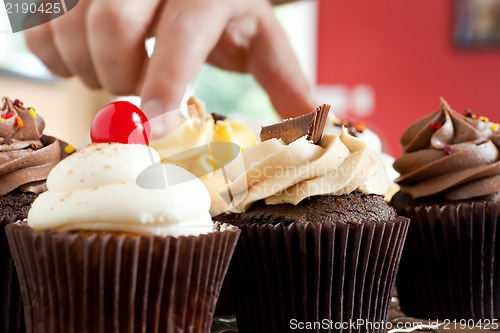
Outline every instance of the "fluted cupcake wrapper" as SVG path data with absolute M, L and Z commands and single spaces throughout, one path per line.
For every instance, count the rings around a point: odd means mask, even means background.
M 234 283 L 229 279 L 230 274 L 229 271 L 231 267 L 230 263 L 228 270 L 228 272 L 223 282 L 215 310 L 215 316 L 227 316 L 235 314 L 235 302 L 238 300 L 235 300 L 234 289 L 233 287 Z
M 397 286 L 402 310 L 408 315 L 428 319 L 500 319 L 500 226 L 498 228 L 500 204 L 491 202 L 475 202 L 471 204 L 446 205 L 441 207 L 435 205 L 400 208 L 399 213 L 410 218 L 412 222 L 404 250 L 397 281 Z
M 387 319 L 391 292 L 409 222 L 405 217 L 390 221 L 370 222 L 357 225 L 337 223 L 308 224 L 274 225 L 244 224 L 240 226 L 242 231 L 230 272 L 237 298 L 236 311 L 239 333 L 252 332 L 288 332 L 293 328 L 291 320 L 298 322 L 326 322 L 333 326 L 307 331 L 336 332 L 352 332 L 357 331 L 384 332 L 384 326 L 380 324 Z M 349 328 L 342 330 L 336 329 L 335 325 L 343 325 L 361 319 L 379 325 L 379 329 L 368 329 L 368 326 L 361 325 L 356 329 Z
M 20 333 L 25 332 L 24 319 L 22 308 L 22 302 L 18 279 L 8 244 L 5 231 L 5 227 L 10 224 L 15 222 L 17 220 L 4 216 L 0 218 L 0 332 L 11 333 Z
M 25 306 L 27 332 L 53 333 L 64 332 L 114 332 L 118 333 L 135 332 L 209 332 L 218 295 L 239 234 L 235 229 L 210 233 L 206 235 L 183 237 L 152 237 L 140 236 L 136 238 L 127 235 L 99 234 L 85 235 L 78 233 L 35 232 L 25 224 L 15 223 L 6 229 L 14 260 L 19 274 L 21 290 Z

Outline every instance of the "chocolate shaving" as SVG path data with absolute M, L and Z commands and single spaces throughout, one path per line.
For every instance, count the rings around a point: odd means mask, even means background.
M 215 122 L 219 121 L 223 121 L 228 118 L 227 117 L 223 115 L 215 113 L 211 113 L 211 115 L 213 119 Z
M 274 138 L 281 139 L 287 144 L 288 144 L 306 135 L 306 139 L 311 141 L 316 145 L 321 139 L 328 115 L 330 105 L 326 104 L 323 104 L 310 113 L 294 118 L 289 119 L 277 124 L 262 127 L 260 135 L 261 142 Z
M 38 148 L 38 146 L 33 143 L 32 143 L 26 148 L 29 148 L 33 150 L 37 150 Z

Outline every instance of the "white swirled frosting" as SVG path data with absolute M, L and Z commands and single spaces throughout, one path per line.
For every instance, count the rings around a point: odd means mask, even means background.
M 160 160 L 156 151 L 144 145 L 109 143 L 92 144 L 63 160 L 52 170 L 47 179 L 48 191 L 42 194 L 35 200 L 28 216 L 28 224 L 36 230 L 44 230 L 48 229 L 61 231 L 82 230 L 135 233 L 134 234 L 179 236 L 184 235 L 197 235 L 213 231 L 213 224 L 209 215 L 210 199 L 208 192 L 200 180 L 194 177 L 174 185 L 159 189 L 144 188 L 136 184 L 137 176 L 147 168 Z M 167 179 L 188 172 L 174 165 L 168 165 L 165 169 Z M 165 181 L 158 178 L 159 183 Z
M 322 195 L 338 195 L 347 194 L 355 190 L 361 193 L 370 194 L 382 194 L 387 191 L 389 182 L 384 164 L 379 155 L 362 141 L 348 134 L 344 129 L 340 136 L 333 134 L 325 134 L 317 146 L 303 137 L 287 145 L 280 139 L 273 139 L 265 141 L 247 150 L 241 155 L 243 159 L 237 159 L 226 166 L 225 170 L 229 179 L 233 180 L 229 188 L 233 197 L 233 201 L 230 210 L 234 212 L 245 212 L 254 202 L 264 199 L 267 205 L 285 203 L 296 204 L 308 197 Z

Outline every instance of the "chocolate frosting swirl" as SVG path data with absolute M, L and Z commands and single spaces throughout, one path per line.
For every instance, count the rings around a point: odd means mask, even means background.
M 45 181 L 51 169 L 66 155 L 64 149 L 66 144 L 53 137 L 43 135 L 42 132 L 45 126 L 43 119 L 31 108 L 27 108 L 18 100 L 13 101 L 8 98 L 3 98 L 0 112 L 0 196 L 17 189 L 23 192 L 39 193 L 46 190 Z
M 460 200 L 480 197 L 490 200 L 500 200 L 500 133 L 495 125 L 487 121 L 482 121 L 458 113 L 450 108 L 446 101 L 442 100 L 442 105 L 438 110 L 412 124 L 403 134 L 401 141 L 404 155 L 395 161 L 394 168 L 402 174 L 396 181 L 401 187 L 401 191 L 410 194 L 414 199 L 435 196 L 442 197 L 449 200 Z

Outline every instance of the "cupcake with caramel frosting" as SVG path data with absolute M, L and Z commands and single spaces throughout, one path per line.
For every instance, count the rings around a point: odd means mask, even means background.
M 303 323 L 324 322 L 332 323 L 365 321 L 381 323 L 387 319 L 390 296 L 409 222 L 407 218 L 399 217 L 382 196 L 388 190 L 388 177 L 379 155 L 360 140 L 348 134 L 344 128 L 340 134 L 323 134 L 324 116 L 330 107 L 324 104 L 312 113 L 263 128 L 261 134 L 262 142 L 249 149 L 225 167 L 225 172 L 232 182 L 229 187 L 232 201 L 230 212 L 214 217 L 219 221 L 232 224 L 241 228 L 241 237 L 231 264 L 229 277 L 236 295 L 235 306 L 239 332 L 289 332 L 294 321 Z M 336 331 L 335 327 L 326 325 L 320 331 L 329 332 Z M 369 332 L 382 332 L 384 325 L 366 330 Z M 356 331 L 346 327 L 343 332 Z

